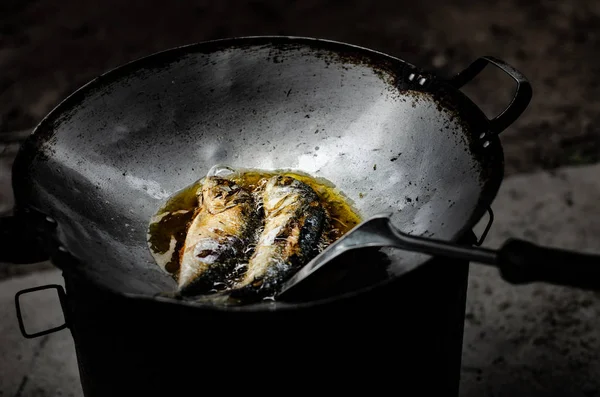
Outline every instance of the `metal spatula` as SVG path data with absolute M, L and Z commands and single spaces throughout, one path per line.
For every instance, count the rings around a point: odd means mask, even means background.
M 277 297 L 281 297 L 319 269 L 329 263 L 336 257 L 347 251 L 367 247 L 392 247 L 437 256 L 455 258 L 499 267 L 502 279 L 514 284 L 520 284 L 538 281 L 587 289 L 600 289 L 600 255 L 594 255 L 538 246 L 525 240 L 509 239 L 497 250 L 462 245 L 434 239 L 409 235 L 400 231 L 393 226 L 390 219 L 391 214 L 381 214 L 364 221 L 313 259 L 284 284 Z

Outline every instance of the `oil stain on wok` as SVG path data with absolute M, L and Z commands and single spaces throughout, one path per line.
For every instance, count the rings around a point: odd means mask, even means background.
M 204 178 L 176 193 L 160 208 L 150 222 L 148 233 L 148 243 L 156 262 L 178 282 L 179 290 L 170 296 L 202 302 L 234 304 L 271 298 L 276 292 L 278 287 L 303 265 L 307 263 L 323 249 L 353 228 L 361 219 L 348 200 L 330 182 L 296 171 L 283 170 L 271 171 L 242 169 L 234 170 L 228 167 L 215 166 Z M 340 278 L 340 274 L 328 278 Z

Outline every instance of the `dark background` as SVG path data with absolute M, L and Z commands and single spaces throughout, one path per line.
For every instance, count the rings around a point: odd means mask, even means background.
M 600 56 L 600 1 L 454 0 L 383 1 L 299 0 L 240 1 L 228 0 L 201 1 L 51 0 L 0 0 L 0 216 L 12 207 L 9 168 L 19 142 L 3 143 L 3 138 L 23 136 L 62 99 L 94 77 L 121 64 L 168 48 L 207 40 L 249 35 L 296 35 L 332 39 L 372 48 L 404 59 L 423 68 L 437 70 L 443 76 L 452 76 L 481 55 L 493 55 L 506 61 L 528 76 L 535 91 L 530 107 L 517 122 L 502 134 L 508 175 L 567 165 L 593 163 L 600 159 Z M 493 271 L 472 265 L 463 352 L 462 396 L 599 396 L 600 306 L 595 304 L 599 295 L 537 286 L 517 288 L 503 284 Z M 513 178 L 510 187 L 516 191 L 493 205 L 512 217 L 495 220 L 496 242 L 512 235 L 567 248 L 597 247 L 597 205 L 584 177 L 565 176 L 558 171 L 556 176 L 545 176 L 556 194 L 541 196 L 530 184 L 533 179 Z M 510 101 L 513 83 L 500 72 L 488 69 L 466 89 L 469 96 L 492 116 Z M 74 362 L 71 339 L 52 336 L 47 351 L 25 345 L 26 341 L 16 333 L 11 295 L 9 321 L 17 336 L 13 343 L 28 347 L 20 349 L 52 364 L 37 366 L 48 370 L 48 379 L 60 378 L 56 383 L 66 382 L 64 366 Z M 34 267 L 11 267 L 0 264 L 0 278 L 51 266 L 47 263 Z M 30 362 L 26 359 L 6 362 L 7 368 L 17 368 Z M 44 376 L 29 382 L 36 387 L 44 384 Z M 561 194 L 568 198 L 564 205 Z
M 403 58 L 421 67 L 435 69 L 445 76 L 458 72 L 480 55 L 494 55 L 512 64 L 530 78 L 534 87 L 534 99 L 529 109 L 517 123 L 503 134 L 508 174 L 567 164 L 578 164 L 596 161 L 600 150 L 600 131 L 597 127 L 600 101 L 598 94 L 600 35 L 597 25 L 600 20 L 600 1 L 535 1 L 496 0 L 481 2 L 461 0 L 378 1 L 304 0 L 237 1 L 231 0 L 199 1 L 136 1 L 108 0 L 93 2 L 77 0 L 0 0 L 0 132 L 6 132 L 31 128 L 53 107 L 68 94 L 97 75 L 131 60 L 168 48 L 201 41 L 244 35 L 298 35 L 332 39 L 368 47 Z M 468 92 L 478 105 L 489 111 L 498 111 L 510 98 L 512 83 L 499 73 L 487 72 L 468 88 Z

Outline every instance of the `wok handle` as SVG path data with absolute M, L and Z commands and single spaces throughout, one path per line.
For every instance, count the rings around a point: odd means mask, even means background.
M 600 290 L 600 255 L 571 252 L 566 250 L 544 247 L 525 241 L 517 239 L 508 239 L 498 251 L 498 261 L 497 265 L 504 280 L 514 284 L 521 284 L 539 281 L 553 284 L 593 290 Z
M 66 293 L 61 285 L 51 284 L 53 285 L 47 285 L 21 290 L 15 296 L 15 305 L 18 323 L 21 332 L 24 337 L 30 339 L 35 338 L 68 328 L 66 305 Z M 58 295 L 63 314 L 65 320 L 63 324 L 58 326 L 34 333 L 28 333 L 23 318 L 20 298 L 24 295 L 38 291 L 48 289 L 55 289 Z
M 494 118 L 489 120 L 489 129 L 492 134 L 499 134 L 509 126 L 519 117 L 528 106 L 532 96 L 532 89 L 531 85 L 525 76 L 517 70 L 503 61 L 490 56 L 486 56 L 478 59 L 457 75 L 450 80 L 450 84 L 458 89 L 475 78 L 488 64 L 494 65 L 510 76 L 516 83 L 516 90 L 513 99 L 503 112 Z
M 0 262 L 16 264 L 28 264 L 41 262 L 47 260 L 49 257 L 42 245 L 36 238 L 36 233 L 31 230 L 27 221 L 17 216 L 10 216 L 6 217 L 0 217 Z

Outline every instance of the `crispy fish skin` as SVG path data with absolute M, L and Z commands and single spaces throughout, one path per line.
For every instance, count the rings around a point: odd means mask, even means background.
M 188 230 L 184 245 L 180 253 L 180 269 L 178 277 L 179 293 L 183 295 L 206 293 L 218 283 L 223 283 L 235 268 L 237 263 L 250 255 L 246 246 L 253 244 L 253 240 L 260 223 L 260 218 L 252 195 L 230 180 L 218 177 L 206 177 L 198 196 L 200 205 Z
M 276 292 L 276 288 L 280 285 L 302 266 L 307 263 L 317 254 L 318 247 L 327 219 L 327 214 L 318 197 L 311 187 L 293 177 L 278 175 L 270 178 L 264 186 L 262 196 L 265 219 L 264 228 L 257 243 L 256 248 L 248 264 L 246 272 L 241 280 L 233 286 L 232 295 L 236 297 L 267 296 Z

